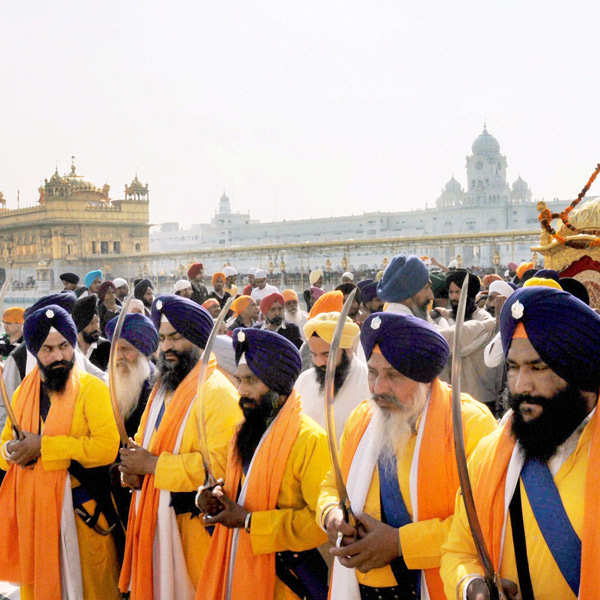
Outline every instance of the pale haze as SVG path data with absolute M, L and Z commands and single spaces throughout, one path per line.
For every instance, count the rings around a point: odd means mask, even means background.
M 573 198 L 600 160 L 600 87 L 598 83 L 600 3 L 596 2 L 337 2 L 69 2 L 57 0 L 51 2 L 3 3 L 0 13 L 0 105 L 2 109 L 0 187 L 12 209 L 20 189 L 21 207 L 38 201 L 37 187 L 56 169 L 67 172 L 74 154 L 79 173 L 100 186 L 109 182 L 112 197 L 118 199 L 135 174 L 150 186 L 151 223 L 177 220 L 185 224 L 208 222 L 223 191 L 230 195 L 233 211 L 249 211 L 256 220 L 277 220 L 420 208 L 433 203 L 452 174 L 465 186 L 465 158 L 485 121 L 507 157 L 509 183 L 521 174 L 537 198 Z

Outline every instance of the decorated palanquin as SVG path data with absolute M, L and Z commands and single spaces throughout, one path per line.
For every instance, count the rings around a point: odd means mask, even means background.
M 558 271 L 561 277 L 572 277 L 583 283 L 588 290 L 591 307 L 600 308 L 600 196 L 591 197 L 583 201 L 583 197 L 600 171 L 600 164 L 578 197 L 560 214 L 551 214 L 543 202 L 538 203 L 539 219 L 542 226 L 540 245 L 532 249 L 544 256 L 544 267 Z M 557 230 L 553 229 L 552 222 L 557 222 L 561 224 Z

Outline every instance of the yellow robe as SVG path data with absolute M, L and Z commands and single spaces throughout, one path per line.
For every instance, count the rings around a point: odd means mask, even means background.
M 531 579 L 536 600 L 569 600 L 576 598 L 561 573 L 544 540 L 536 521 L 521 481 L 521 492 L 524 526 Z M 447 539 L 443 547 L 441 574 L 448 599 L 456 597 L 457 586 L 466 575 L 478 575 L 483 574 L 471 535 L 463 502 L 457 495 L 455 517 Z M 555 483 L 570 521 L 577 535 L 582 538 L 585 486 L 591 440 L 591 423 L 588 423 L 580 436 L 575 450 L 562 465 L 554 477 Z M 500 573 L 501 577 L 518 582 L 510 517 L 508 515 Z M 473 465 L 479 460 L 477 450 L 471 458 Z
M 329 469 L 330 461 L 326 435 L 323 429 L 307 415 L 302 414 L 300 427 L 297 438 L 292 447 L 284 472 L 277 504 L 278 508 L 274 510 L 256 511 L 252 513 L 250 536 L 253 553 L 260 554 L 289 550 L 299 552 L 318 547 L 326 541 L 326 535 L 315 523 L 315 512 L 321 481 Z M 290 600 L 299 598 L 276 577 L 274 600 Z
M 237 426 L 242 419 L 242 414 L 238 404 L 239 396 L 235 388 L 223 374 L 215 369 L 206 382 L 203 396 L 205 404 L 204 414 L 206 425 L 207 444 L 211 458 L 213 474 L 217 478 L 224 477 L 228 445 L 235 432 Z M 174 492 L 192 492 L 205 483 L 205 475 L 200 448 L 198 422 L 201 415 L 200 400 L 196 400 L 190 412 L 185 426 L 180 449 L 178 454 L 164 452 L 159 456 L 155 470 L 155 488 Z M 192 518 L 190 513 L 176 515 L 187 567 L 192 583 L 196 588 L 210 541 L 210 537 L 200 517 Z M 141 445 L 145 433 L 139 429 L 134 440 Z
M 75 403 L 70 436 L 42 436 L 41 459 L 44 469 L 48 471 L 68 468 L 72 459 L 80 463 L 84 468 L 91 468 L 111 464 L 116 459 L 119 443 L 119 437 L 112 410 L 108 388 L 104 383 L 94 376 L 80 371 L 80 389 Z M 118 581 L 119 569 L 115 545 L 112 536 L 102 536 L 91 529 L 76 515 L 76 524 L 84 592 L 86 600 L 107 600 L 120 598 L 118 591 Z M 10 423 L 7 419 L 1 437 L 1 444 L 14 438 Z M 21 586 L 21 600 L 33 600 L 33 591 L 31 586 Z M 101 528 L 108 528 L 103 514 L 97 523 Z M 0 455 L 0 468 L 6 470 L 9 466 Z M 93 512 L 95 506 L 86 504 L 87 510 Z M 13 397 L 13 402 L 18 393 L 18 388 Z
M 399 528 L 400 543 L 404 560 L 409 569 L 427 569 L 439 567 L 441 555 L 441 548 L 452 522 L 452 516 L 445 519 L 435 518 L 411 523 Z M 469 397 L 463 396 L 462 407 L 467 456 L 473 451 L 480 439 L 496 428 L 496 422 L 485 406 Z M 397 457 L 398 482 L 407 509 L 412 518 L 413 510 L 410 493 L 410 474 L 417 435 L 413 434 L 409 439 L 403 453 Z M 318 520 L 321 524 L 327 510 L 339 502 L 334 474 L 331 469 L 322 483 L 317 510 Z M 397 585 L 390 565 L 363 573 L 356 570 L 357 579 L 360 584 L 370 587 L 389 587 Z M 381 520 L 379 477 L 378 470 L 374 468 L 363 511 L 377 520 Z M 347 421 L 340 443 L 342 449 L 349 434 L 357 425 L 359 412 L 356 408 Z

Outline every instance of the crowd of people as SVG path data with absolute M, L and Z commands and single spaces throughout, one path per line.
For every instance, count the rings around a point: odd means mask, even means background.
M 102 271 L 61 274 L 64 289 L 41 298 L 26 309 L 11 307 L 3 311 L 4 336 L 0 339 L 4 383 L 13 418 L 4 414 L 0 448 L 0 580 L 18 583 L 22 600 L 205 600 L 326 600 L 498 598 L 477 549 L 486 546 L 498 585 L 509 599 L 597 599 L 600 586 L 600 428 L 596 408 L 600 383 L 600 317 L 581 282 L 529 263 L 510 265 L 506 274 L 479 277 L 464 269 L 399 254 L 376 277 L 355 282 L 352 272 L 344 273 L 335 289 L 324 290 L 322 271 L 312 270 L 307 290 L 279 289 L 262 269 L 253 270 L 242 284 L 232 265 L 206 278 L 202 263 L 194 263 L 168 294 L 155 294 L 151 280 L 104 279 Z M 475 541 L 459 482 L 452 416 L 452 365 L 460 363 L 463 440 L 482 538 Z M 345 299 L 355 293 L 341 330 L 331 398 L 326 388 L 327 364 Z M 232 298 L 209 355 L 203 355 L 216 320 Z M 465 319 L 457 333 L 459 295 L 468 277 Z M 120 335 L 115 340 L 115 329 L 125 305 Z M 331 458 L 330 446 L 339 447 L 339 463 Z

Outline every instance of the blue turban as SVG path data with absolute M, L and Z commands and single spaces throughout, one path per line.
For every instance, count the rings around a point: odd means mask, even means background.
M 419 318 L 409 315 L 384 312 L 378 312 L 370 315 L 365 321 L 361 330 L 361 340 L 367 360 L 371 357 L 374 347 L 378 345 L 385 359 L 399 372 L 412 380 L 424 383 L 428 383 L 434 380 L 441 372 L 446 364 L 450 351 L 448 344 L 442 335 L 429 323 Z
M 35 311 L 46 306 L 53 305 L 57 305 L 64 309 L 66 312 L 71 313 L 75 304 L 77 297 L 73 291 L 66 291 L 64 292 L 56 293 L 41 297 L 33 305 L 26 309 L 24 316 L 26 318 Z
M 300 354 L 294 344 L 276 332 L 254 328 L 236 328 L 233 333 L 233 341 L 236 364 L 238 364 L 243 353 L 248 366 L 252 373 L 270 389 L 281 395 L 288 396 L 291 392 L 295 382 L 301 372 L 302 362 Z
M 29 314 L 24 323 L 23 334 L 27 349 L 33 354 L 36 355 L 48 336 L 50 329 L 53 327 L 62 334 L 67 341 L 74 347 L 76 346 L 77 336 L 77 330 L 70 314 L 59 305 L 48 305 Z
M 377 295 L 386 302 L 401 302 L 413 296 L 426 286 L 429 280 L 429 272 L 425 264 L 419 257 L 412 255 L 407 257 L 403 255 L 399 255 L 394 257 L 386 269 L 377 287 Z
M 146 356 L 150 356 L 157 349 L 159 340 L 157 330 L 151 320 L 141 313 L 130 313 L 125 316 L 121 333 L 121 337 L 133 345 L 139 351 Z M 105 332 L 108 339 L 112 342 L 113 335 L 118 319 L 117 315 L 106 324 Z
M 94 270 L 87 273 L 84 277 L 84 283 L 85 287 L 89 288 L 93 282 L 97 279 L 102 279 L 103 275 L 102 271 L 99 268 L 98 270 Z
M 529 340 L 543 361 L 564 380 L 582 390 L 597 391 L 600 386 L 600 315 L 576 297 L 567 292 L 544 286 L 532 286 L 519 289 L 506 300 L 500 318 L 500 328 L 504 353 L 508 354 L 515 329 L 519 322 L 523 323 Z
M 362 298 L 362 302 L 368 302 L 374 299 L 377 295 L 377 282 L 371 279 L 367 279 L 357 283 L 357 287 L 359 288 Z
M 161 316 L 164 315 L 172 326 L 189 341 L 201 348 L 205 347 L 213 325 L 213 320 L 208 311 L 190 299 L 174 295 L 161 295 L 154 300 L 151 310 L 151 317 L 157 332 L 160 328 Z
M 560 283 L 559 279 L 560 279 L 558 272 L 552 269 L 540 269 L 535 272 L 534 277 L 539 278 L 552 279 Z

